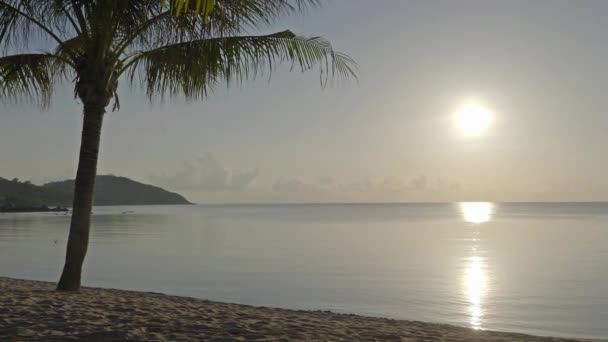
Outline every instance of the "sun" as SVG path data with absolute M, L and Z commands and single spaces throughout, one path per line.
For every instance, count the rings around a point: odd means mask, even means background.
M 454 120 L 457 127 L 467 136 L 478 136 L 488 128 L 491 122 L 491 115 L 490 111 L 478 102 L 467 102 L 459 108 L 454 115 Z

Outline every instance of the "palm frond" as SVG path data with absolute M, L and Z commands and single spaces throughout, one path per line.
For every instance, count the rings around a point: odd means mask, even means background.
M 141 82 L 150 98 L 159 95 L 175 96 L 182 92 L 187 98 L 204 97 L 210 89 L 222 82 L 239 82 L 272 72 L 278 64 L 285 62 L 291 63 L 292 69 L 307 70 L 318 68 L 323 86 L 330 78 L 341 76 L 354 76 L 354 61 L 347 56 L 334 51 L 330 43 L 320 37 L 307 38 L 299 37 L 288 31 L 262 36 L 249 36 L 247 32 L 261 28 L 271 23 L 283 14 L 297 12 L 319 4 L 320 0 L 166 0 L 36 0 L 0 0 L 0 45 L 12 53 L 18 53 L 27 48 L 30 36 L 45 37 L 58 46 L 54 49 L 42 43 L 42 48 L 52 54 L 28 54 L 21 61 L 4 56 L 2 97 L 16 98 L 19 93 L 29 100 L 40 94 L 42 103 L 47 103 L 50 92 L 46 87 L 52 78 L 68 77 L 75 85 L 75 93 L 82 100 L 115 96 L 121 75 L 126 74 L 131 83 Z M 44 62 L 41 56 L 48 56 Z
M 62 35 L 68 32 L 73 32 L 77 31 L 77 26 L 66 24 L 72 20 L 72 18 L 69 13 L 69 1 L 65 0 L 41 0 L 37 1 L 19 0 L 0 0 L 0 43 L 6 48 L 10 46 L 20 46 L 27 47 L 31 36 L 33 35 L 40 39 L 48 41 L 52 41 L 57 44 L 62 44 Z
M 218 7 L 229 4 L 231 1 L 219 0 L 170 0 L 169 3 L 170 8 L 173 14 L 178 15 L 188 12 L 193 12 L 206 18 Z M 251 0 L 242 0 L 240 1 L 232 1 L 232 6 L 233 5 L 244 6 L 242 7 L 264 5 L 268 11 L 268 9 L 280 10 L 284 9 L 291 10 L 301 10 L 311 5 L 316 6 L 320 4 L 320 0 L 267 0 L 261 5 L 259 1 Z M 167 0 L 160 0 L 161 5 L 164 6 L 167 2 Z
M 60 56 L 66 58 L 70 58 L 73 56 L 77 56 L 81 55 L 85 53 L 86 45 L 86 39 L 82 36 L 78 36 L 65 40 L 63 44 L 58 46 L 55 50 L 55 55 Z
M 209 14 L 213 9 L 215 5 L 215 0 L 171 0 L 170 3 L 170 7 L 173 14 L 179 15 L 183 12 L 193 11 L 200 14 L 205 17 L 208 17 Z M 161 5 L 165 4 L 167 0 L 161 0 Z
M 123 28 L 129 37 L 125 41 L 134 46 L 147 49 L 166 45 L 172 43 L 201 39 L 235 36 L 253 29 L 265 28 L 282 15 L 300 11 L 319 5 L 321 0 L 173 0 L 166 1 L 159 7 L 152 6 L 151 17 L 146 21 L 137 21 L 137 25 L 128 25 Z M 153 1 L 158 4 L 158 0 Z
M 58 64 L 63 62 L 56 57 L 50 54 L 19 54 L 2 57 L 0 59 L 0 98 L 4 101 L 16 101 L 24 99 L 30 100 L 43 106 L 47 106 L 53 93 L 53 84 Z
M 187 99 L 204 98 L 209 90 L 224 80 L 229 84 L 234 81 L 240 82 L 274 70 L 277 65 L 283 62 L 291 62 L 293 69 L 305 71 L 318 67 L 323 85 L 329 78 L 342 76 L 346 77 L 355 76 L 353 60 L 347 56 L 334 51 L 330 43 L 319 37 L 308 38 L 298 37 L 288 30 L 274 34 L 261 36 L 249 36 L 207 39 L 170 45 L 132 55 L 127 60 L 124 67 L 131 82 L 139 80 L 150 98 L 167 95 L 173 97 L 183 93 Z

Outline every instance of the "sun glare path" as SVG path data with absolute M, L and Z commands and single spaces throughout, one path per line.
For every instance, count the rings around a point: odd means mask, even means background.
M 487 266 L 485 257 L 479 255 L 479 238 L 476 237 L 471 240 L 473 243 L 469 257 L 465 259 L 465 268 L 463 278 L 463 289 L 467 304 L 466 310 L 469 316 L 470 326 L 474 329 L 483 329 L 484 303 L 484 299 L 488 292 L 488 276 L 486 270 Z M 485 223 L 490 221 L 494 212 L 494 204 L 489 202 L 461 202 L 459 206 L 462 217 L 464 221 L 477 225 Z M 472 233 L 476 236 L 481 232 L 477 229 Z
M 472 255 L 469 259 L 464 279 L 465 292 L 468 303 L 468 310 L 470 317 L 470 324 L 473 329 L 482 329 L 482 319 L 484 314 L 483 305 L 483 300 L 487 292 L 487 283 L 486 266 L 484 258 L 477 255 Z M 475 254 L 475 250 L 472 252 Z
M 478 224 L 487 222 L 490 220 L 494 210 L 494 204 L 487 202 L 463 202 L 459 204 L 461 213 L 463 218 L 466 222 Z

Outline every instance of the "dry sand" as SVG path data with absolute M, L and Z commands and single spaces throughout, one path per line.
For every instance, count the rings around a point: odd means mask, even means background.
M 583 341 L 571 339 L 537 337 L 519 334 L 479 331 L 447 325 L 340 314 L 323 311 L 300 311 L 221 303 L 197 299 L 150 293 L 107 289 L 83 288 L 79 294 L 54 292 L 54 283 L 20 280 L 0 277 L 0 341 L 329 341 L 540 341 Z

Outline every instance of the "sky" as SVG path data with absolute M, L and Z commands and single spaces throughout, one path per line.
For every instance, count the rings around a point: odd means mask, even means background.
M 304 14 L 284 17 L 266 31 L 290 29 L 303 36 L 321 35 L 330 40 L 334 48 L 351 56 L 358 62 L 358 81 L 336 81 L 320 88 L 318 72 L 291 72 L 284 66 L 269 78 L 259 78 L 231 88 L 221 87 L 206 101 L 188 102 L 179 99 L 150 105 L 140 90 L 130 90 L 124 81 L 120 86 L 121 110 L 106 114 L 98 173 L 119 175 L 177 191 L 196 203 L 310 202 L 565 201 L 587 201 L 608 200 L 608 157 L 603 149 L 608 143 L 608 63 L 608 1 L 526 0 L 495 1 L 479 0 L 377 0 L 333 0 Z M 27 179 L 37 184 L 74 177 L 82 122 L 81 105 L 72 96 L 70 83 L 60 86 L 48 111 L 26 104 L 0 104 L 0 177 Z M 454 112 L 473 98 L 491 113 L 491 125 L 477 136 L 467 136 L 454 124 Z

